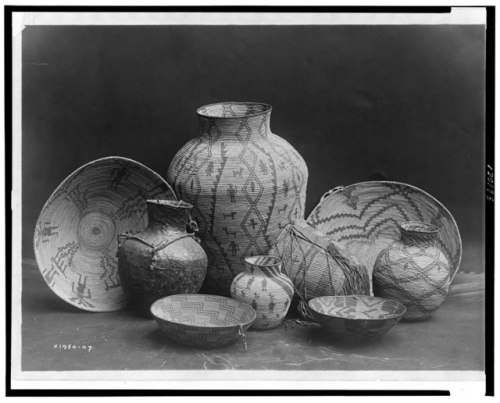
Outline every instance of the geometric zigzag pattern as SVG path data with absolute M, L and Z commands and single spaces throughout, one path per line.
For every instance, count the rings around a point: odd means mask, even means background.
M 272 133 L 270 129 L 270 107 L 264 104 L 242 103 L 220 103 L 199 108 L 198 113 L 201 129 L 201 136 L 190 141 L 176 154 L 168 169 L 167 179 L 173 186 L 179 198 L 194 205 L 192 215 L 198 221 L 200 238 L 208 257 L 208 270 L 203 289 L 206 293 L 228 295 L 232 279 L 244 269 L 244 257 L 266 254 L 274 243 L 282 229 L 297 217 L 303 217 L 307 179 L 307 168 L 305 162 L 289 143 Z
M 241 302 L 223 297 L 197 294 L 180 294 L 164 298 L 154 303 L 150 310 L 165 334 L 179 343 L 204 347 L 216 347 L 230 344 L 236 341 L 250 326 L 255 318 L 255 313 L 251 307 Z
M 374 294 L 378 296 L 397 300 L 406 305 L 408 311 L 403 320 L 426 320 L 442 303 L 447 297 L 450 284 L 449 269 L 449 264 L 446 258 L 439 248 L 431 245 L 425 245 L 421 247 L 414 245 L 406 245 L 400 242 L 395 242 L 380 254 L 375 264 L 373 275 L 373 284 Z
M 437 239 L 438 246 L 450 263 L 449 267 L 451 281 L 458 270 L 461 258 L 462 248 L 459 230 L 453 217 L 450 213 L 441 203 L 425 192 L 413 186 L 395 182 L 377 182 L 360 183 L 337 189 L 322 200 L 310 214 L 307 221 L 310 225 L 329 236 L 351 256 L 356 257 L 359 262 L 372 271 L 376 259 L 380 252 L 400 237 L 399 223 L 407 221 L 418 221 L 430 223 L 439 228 Z

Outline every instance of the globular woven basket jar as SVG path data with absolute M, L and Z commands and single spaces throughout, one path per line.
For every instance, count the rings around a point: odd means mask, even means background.
M 148 216 L 148 225 L 145 230 L 135 234 L 127 233 L 119 235 L 119 242 L 117 254 L 118 260 L 118 271 L 123 289 L 131 307 L 144 316 L 149 316 L 151 304 L 160 298 L 176 294 L 190 294 L 197 293 L 201 287 L 206 274 L 207 262 L 206 254 L 194 237 L 196 226 L 192 224 L 190 216 L 191 205 L 183 201 L 157 200 L 147 200 Z M 186 228 L 191 228 L 189 233 Z
M 273 245 L 282 229 L 297 218 L 303 218 L 308 174 L 307 166 L 296 150 L 286 141 L 271 132 L 270 126 L 271 106 L 263 103 L 239 102 L 226 102 L 202 106 L 197 112 L 201 127 L 201 135 L 187 143 L 175 156 L 168 169 L 167 180 L 173 186 L 179 197 L 193 205 L 193 216 L 197 221 L 200 229 L 199 234 L 208 257 L 208 269 L 203 291 L 208 293 L 229 296 L 229 288 L 234 277 L 243 270 L 245 257 L 266 254 Z
M 293 283 L 282 271 L 282 262 L 279 258 L 266 255 L 256 256 L 246 258 L 246 270 L 238 274 L 234 279 L 231 286 L 231 295 L 233 298 L 248 304 L 256 311 L 256 318 L 252 326 L 253 329 L 271 329 L 280 325 L 287 313 L 294 293 Z
M 274 246 L 269 253 L 282 259 L 284 271 L 292 281 L 299 299 L 299 311 L 306 319 L 313 319 L 307 303 L 311 299 L 323 296 L 361 295 L 370 295 L 370 277 L 366 268 L 352 259 L 344 255 L 329 237 L 309 225 L 303 220 L 298 220 L 283 230 Z
M 373 274 L 373 287 L 374 295 L 399 301 L 406 306 L 407 311 L 403 319 L 405 321 L 417 321 L 429 319 L 432 313 L 437 310 L 447 297 L 451 280 L 450 275 L 450 264 L 437 242 L 438 227 L 424 222 L 411 221 L 400 223 L 401 239 L 394 242 L 380 252 L 375 262 Z

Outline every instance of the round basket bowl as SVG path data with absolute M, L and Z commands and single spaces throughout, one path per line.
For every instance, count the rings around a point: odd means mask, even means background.
M 160 299 L 153 303 L 150 309 L 152 314 L 162 331 L 171 339 L 185 345 L 210 348 L 221 347 L 235 343 L 239 339 L 244 339 L 246 331 L 256 318 L 256 314 L 252 307 L 234 299 L 220 296 L 199 294 L 177 294 Z
M 37 263 L 44 280 L 54 293 L 66 302 L 86 311 L 99 312 L 118 311 L 127 305 L 127 299 L 121 286 L 118 272 L 116 252 L 118 244 L 117 236 L 121 233 L 135 233 L 143 231 L 148 226 L 147 207 L 146 199 L 178 200 L 169 185 L 155 172 L 138 162 L 127 158 L 112 156 L 92 161 L 82 166 L 72 173 L 57 187 L 45 204 L 36 223 L 34 238 L 34 250 Z
M 399 322 L 406 312 L 405 305 L 393 300 L 375 297 L 358 295 L 352 295 L 350 296 L 328 296 L 318 297 L 310 300 L 308 304 L 315 321 L 319 323 L 325 331 L 335 336 L 344 338 L 346 337 L 358 339 L 371 339 L 379 337 L 383 335 Z

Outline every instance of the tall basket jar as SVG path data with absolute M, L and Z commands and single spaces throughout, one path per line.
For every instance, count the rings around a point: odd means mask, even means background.
M 167 179 L 179 197 L 193 204 L 193 216 L 198 222 L 202 244 L 208 255 L 208 269 L 203 291 L 209 293 L 229 296 L 229 288 L 234 277 L 243 270 L 245 257 L 267 254 L 284 227 L 298 218 L 303 218 L 308 174 L 307 167 L 302 157 L 288 142 L 271 132 L 270 126 L 271 106 L 263 103 L 241 102 L 224 102 L 203 106 L 197 110 L 201 131 L 200 136 L 188 142 L 175 156 L 168 169 Z

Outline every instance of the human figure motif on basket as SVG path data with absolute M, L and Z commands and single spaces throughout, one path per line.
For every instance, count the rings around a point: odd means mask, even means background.
M 211 177 L 214 169 L 214 163 L 215 162 L 211 161 L 207 164 L 206 172 L 205 170 L 207 176 Z
M 259 296 L 259 294 L 258 293 L 254 293 L 254 299 L 252 301 L 251 305 L 254 310 L 257 310 L 257 300 Z
M 55 231 L 60 227 L 57 225 L 51 225 L 51 223 L 47 221 L 41 225 L 37 225 L 35 229 L 35 236 L 36 240 L 35 243 L 37 247 L 39 246 L 40 242 L 45 243 L 49 242 L 50 238 L 54 236 L 58 236 L 58 231 Z
M 228 190 L 227 188 L 227 193 L 230 199 L 231 204 L 232 203 L 236 203 L 236 201 L 237 187 L 232 184 L 230 184 Z
M 259 166 L 262 174 L 264 175 L 268 175 L 268 169 L 266 165 L 263 160 L 260 160 L 259 162 Z
M 233 240 L 229 242 L 229 249 L 232 255 L 232 256 L 236 256 L 237 252 L 239 252 L 240 249 L 238 244 Z
M 290 185 L 288 179 L 285 179 L 283 182 L 282 186 L 285 197 L 287 197 L 288 196 L 289 188 Z
M 85 276 L 82 281 L 82 276 L 80 273 L 77 285 L 75 287 L 75 282 L 72 282 L 72 292 L 77 294 L 75 297 L 69 298 L 73 301 L 81 305 L 92 308 L 93 304 L 86 300 L 92 298 L 91 295 L 90 289 L 87 288 L 87 277 Z
M 270 314 L 271 313 L 274 313 L 274 309 L 276 304 L 274 298 L 274 294 L 270 294 L 270 301 L 268 305 Z M 286 302 L 285 305 L 286 307 Z

